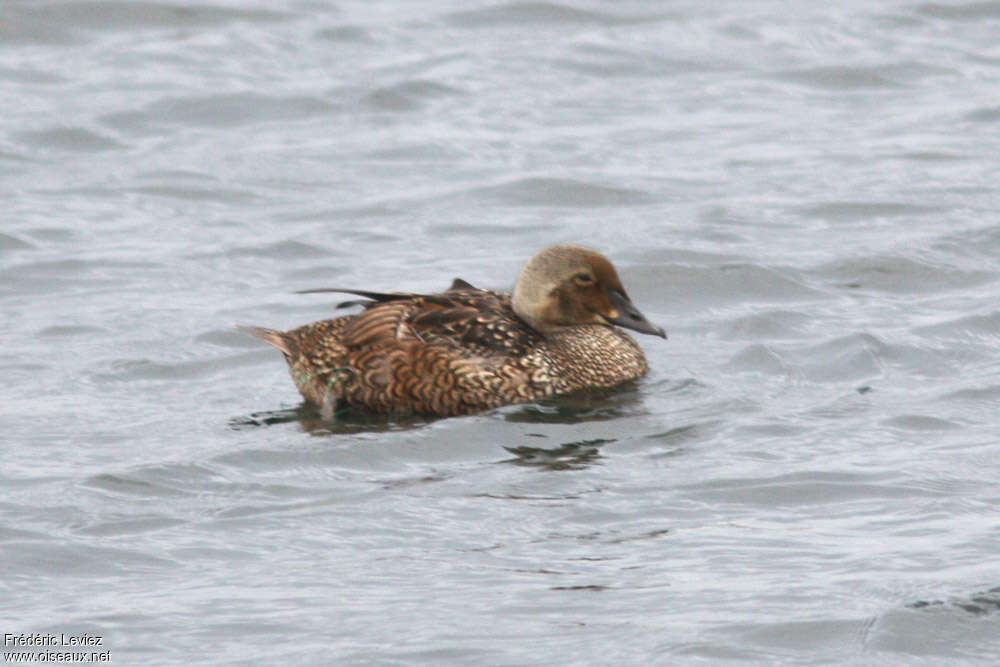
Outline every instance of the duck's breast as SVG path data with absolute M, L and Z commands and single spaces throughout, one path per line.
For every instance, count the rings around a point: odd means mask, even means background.
M 642 349 L 631 336 L 616 327 L 597 325 L 583 325 L 565 328 L 548 336 L 540 352 L 546 359 L 549 366 L 549 372 L 558 393 L 587 388 L 609 387 L 644 376 L 648 371 L 648 365 Z

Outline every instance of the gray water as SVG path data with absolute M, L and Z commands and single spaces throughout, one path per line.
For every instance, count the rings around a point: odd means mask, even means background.
M 0 634 L 99 635 L 114 664 L 383 664 L 994 663 L 1000 653 L 1000 223 L 1000 2 L 482 2 L 5 0 L 0 8 L 0 302 Z M 280 354 L 231 327 L 237 321 L 286 329 L 333 315 L 336 296 L 292 293 L 315 286 L 432 292 L 459 276 L 484 287 L 508 290 L 530 254 L 558 240 L 598 247 L 614 261 L 634 301 L 671 339 L 642 336 L 651 375 L 616 391 L 510 407 L 468 418 L 395 420 L 357 415 L 329 423 L 301 404 Z

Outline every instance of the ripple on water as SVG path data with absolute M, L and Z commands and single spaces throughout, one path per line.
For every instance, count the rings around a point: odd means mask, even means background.
M 1000 311 L 996 311 L 987 314 L 965 315 L 946 321 L 918 327 L 912 331 L 923 337 L 936 340 L 945 340 L 963 342 L 971 342 L 980 341 L 987 343 L 1000 341 Z
M 734 372 L 743 372 L 762 373 L 770 375 L 790 375 L 793 369 L 784 361 L 779 353 L 764 344 L 753 344 L 742 349 L 723 366 L 726 370 Z
M 800 339 L 808 336 L 808 326 L 813 319 L 802 312 L 782 310 L 771 310 L 738 317 L 727 321 L 721 326 L 720 335 L 723 339 L 734 340 L 762 340 Z
M 937 607 L 953 607 L 977 616 L 994 613 L 1000 613 L 1000 587 L 995 587 L 967 598 L 958 598 L 947 601 L 937 600 L 920 600 L 907 604 L 908 609 L 927 609 Z
M 163 266 L 159 263 L 150 261 L 146 262 L 103 259 L 73 259 L 45 260 L 22 263 L 0 271 L 0 285 L 6 284 L 23 294 L 39 294 L 57 291 L 77 290 L 82 287 L 107 286 L 120 286 L 122 275 L 137 272 L 151 272 Z
M 111 385 L 121 383 L 138 383 L 149 382 L 153 383 L 174 382 L 210 377 L 215 375 L 232 373 L 234 369 L 253 364 L 261 358 L 263 350 L 256 349 L 247 352 L 185 361 L 162 362 L 144 358 L 115 360 L 110 363 L 110 370 L 103 370 L 90 373 L 89 377 L 99 385 Z
M 613 442 L 615 440 L 598 438 L 576 442 L 567 442 L 553 448 L 549 448 L 525 446 L 515 447 L 504 446 L 505 449 L 516 457 L 508 461 L 521 466 L 534 467 L 550 471 L 583 469 L 595 463 L 601 459 L 600 446 Z
M 99 119 L 101 123 L 113 128 L 140 134 L 162 135 L 162 125 L 173 125 L 183 127 L 228 128 L 270 122 L 286 123 L 334 113 L 339 107 L 326 99 L 316 96 L 277 96 L 245 91 L 245 92 L 176 96 L 170 96 L 149 104 L 140 110 L 114 112 L 103 115 Z
M 116 0 L 90 0 L 86 3 L 72 2 L 53 2 L 38 6 L 26 5 L 23 16 L 40 18 L 52 24 L 86 29 L 116 31 L 129 28 L 172 28 L 206 26 L 242 21 L 258 22 L 288 19 L 288 14 L 275 11 L 259 9 L 243 9 L 218 5 L 195 3 L 185 6 L 179 6 L 171 2 L 161 2 L 146 0 L 123 2 Z
M 772 75 L 777 79 L 836 93 L 878 90 L 892 90 L 917 85 L 921 80 L 934 77 L 941 77 L 955 74 L 955 70 L 938 65 L 912 61 L 903 61 L 894 63 L 883 63 L 874 66 L 860 65 L 833 65 L 782 71 Z
M 235 256 L 258 257 L 279 260 L 309 259 L 323 257 L 328 258 L 333 254 L 331 249 L 316 244 L 292 240 L 286 240 L 266 244 L 251 246 L 236 246 L 227 253 Z
M 978 383 L 982 386 L 945 391 L 934 400 L 935 409 L 945 410 L 956 419 L 969 424 L 979 424 L 990 426 L 995 425 L 997 408 L 1000 403 L 1000 385 L 996 384 L 993 377 L 987 377 Z
M 963 116 L 966 120 L 986 124 L 993 124 L 1000 121 L 1000 106 L 991 106 L 989 107 L 982 107 L 967 113 Z
M 985 593 L 964 598 L 958 596 L 948 600 L 920 599 L 879 614 L 866 637 L 866 649 L 885 655 L 898 654 L 902 661 L 912 660 L 914 656 L 944 661 L 955 660 L 961 661 L 976 660 L 979 665 L 993 662 L 1000 649 L 1000 640 L 996 634 L 997 595 L 996 588 Z M 974 617 L 989 615 L 981 622 L 975 622 Z
M 89 33 L 144 29 L 174 30 L 180 28 L 193 28 L 214 26 L 236 22 L 262 22 L 284 20 L 287 14 L 269 10 L 228 8 L 220 5 L 197 3 L 181 6 L 171 2 L 139 1 L 122 2 L 115 0 L 91 0 L 87 2 L 4 3 L 4 15 L 0 25 L 0 43 L 34 43 L 68 45 L 89 38 Z
M 688 495 L 712 503 L 737 503 L 771 507 L 780 506 L 786 507 L 843 503 L 850 505 L 853 501 L 864 500 L 924 497 L 936 497 L 942 495 L 926 489 L 895 483 L 887 473 L 866 474 L 812 471 L 781 474 L 770 477 L 718 478 L 683 486 Z M 845 506 L 844 511 L 853 514 L 854 509 Z
M 350 44 L 374 44 L 376 42 L 371 33 L 363 27 L 356 25 L 342 25 L 321 29 L 315 32 L 315 36 L 320 39 L 327 40 L 332 42 Z
M 833 338 L 792 352 L 806 377 L 815 381 L 856 381 L 881 375 L 884 359 L 888 346 L 876 336 L 866 333 L 857 333 Z
M 897 255 L 882 254 L 841 259 L 826 264 L 810 272 L 823 279 L 845 288 L 872 290 L 897 294 L 925 294 L 981 285 L 995 279 L 995 274 L 987 271 L 960 268 L 931 263 Z
M 709 72 L 718 70 L 724 66 L 721 62 L 707 57 L 702 59 L 688 58 L 672 58 L 662 52 L 647 50 L 640 50 L 631 45 L 627 48 L 619 48 L 609 43 L 584 43 L 573 46 L 573 58 L 557 58 L 553 62 L 562 68 L 604 78 L 640 76 L 659 77 L 689 74 L 693 72 Z
M 925 432 L 944 431 L 961 429 L 962 425 L 953 421 L 927 415 L 909 414 L 889 418 L 882 422 L 884 426 L 911 432 Z
M 0 557 L 7 567 L 13 568 L 22 576 L 29 575 L 48 578 L 55 571 L 62 577 L 70 576 L 80 579 L 92 577 L 119 577 L 126 573 L 148 573 L 166 568 L 171 569 L 177 566 L 174 561 L 145 553 L 143 548 L 131 549 L 93 546 L 76 542 L 58 544 L 48 540 L 44 542 L 11 542 L 0 545 Z
M 35 245 L 18 237 L 0 232 L 0 251 L 32 249 L 36 247 Z
M 824 662 L 834 656 L 855 653 L 862 647 L 866 630 L 871 622 L 869 617 L 840 619 L 839 614 L 831 614 L 828 618 L 817 620 L 777 620 L 772 622 L 741 624 L 731 624 L 719 629 L 727 635 L 727 641 L 759 651 L 757 661 L 769 662 L 773 661 L 780 662 L 775 656 L 794 656 L 809 654 Z
M 459 89 L 433 81 L 415 79 L 411 79 L 389 86 L 380 87 L 367 94 L 364 98 L 364 103 L 376 110 L 382 111 L 399 112 L 413 111 L 421 108 L 431 101 L 442 98 L 458 96 L 463 93 Z
M 518 223 L 507 224 L 472 221 L 467 222 L 459 221 L 454 222 L 432 223 L 425 227 L 428 233 L 435 236 L 445 235 L 451 238 L 467 238 L 474 242 L 481 243 L 486 239 L 494 239 L 498 241 L 508 238 L 519 231 L 521 227 Z M 541 224 L 536 229 L 543 230 L 547 229 L 556 230 L 558 226 Z
M 51 127 L 45 129 L 19 133 L 15 138 L 35 150 L 56 150 L 86 152 L 102 151 L 123 148 L 123 144 L 115 139 L 104 134 L 81 127 Z
M 996 271 L 1000 266 L 1000 226 L 991 222 L 979 227 L 943 235 L 933 243 L 932 248 L 936 251 L 942 251 L 947 252 L 949 256 L 960 258 L 974 258 L 987 261 L 987 266 L 992 265 L 994 269 L 994 280 L 1000 278 Z
M 173 518 L 154 513 L 142 514 L 128 514 L 127 516 L 110 519 L 103 519 L 89 524 L 76 530 L 76 534 L 106 537 L 143 534 L 171 528 L 180 525 L 187 524 L 185 520 Z
M 502 205 L 531 206 L 592 207 L 609 206 L 643 205 L 653 202 L 653 197 L 647 192 L 631 188 L 608 186 L 576 179 L 545 177 L 538 176 L 518 179 L 494 186 L 476 187 L 461 193 L 461 197 L 483 198 Z
M 862 222 L 869 224 L 874 220 L 901 216 L 914 217 L 942 212 L 942 207 L 901 203 L 888 201 L 845 201 L 824 202 L 819 204 L 812 204 L 796 209 L 798 213 L 806 217 L 814 217 L 834 221 L 845 221 Z
M 951 4 L 927 3 L 919 5 L 915 11 L 920 14 L 931 18 L 958 21 L 978 21 L 984 19 L 1000 18 L 1000 3 L 988 1 L 975 1 L 971 2 L 962 2 Z
M 451 162 L 462 158 L 465 154 L 455 147 L 435 142 L 419 141 L 399 144 L 387 148 L 379 147 L 366 152 L 366 157 L 372 160 L 391 162 L 411 162 L 415 161 L 428 162 Z
M 522 25 L 540 26 L 550 24 L 559 26 L 582 25 L 613 25 L 660 20 L 664 15 L 635 16 L 631 17 L 609 12 L 601 12 L 576 8 L 563 4 L 544 2 L 510 2 L 478 9 L 458 11 L 446 15 L 446 20 L 453 25 L 470 28 L 516 27 Z
M 55 325 L 46 327 L 38 331 L 37 335 L 42 338 L 71 338 L 79 336 L 85 336 L 89 337 L 97 335 L 101 335 L 106 337 L 111 334 L 111 330 L 106 328 L 88 325 Z
M 795 83 L 818 89 L 838 92 L 855 90 L 890 89 L 902 87 L 901 83 L 886 75 L 885 69 L 880 66 L 823 66 L 819 67 L 780 71 L 770 76 L 782 81 Z
M 856 382 L 881 375 L 888 354 L 889 346 L 871 334 L 857 333 L 828 339 L 815 344 L 804 345 L 786 344 L 780 346 L 757 343 L 749 345 L 737 352 L 724 367 L 730 370 L 740 372 L 753 372 L 771 375 L 800 377 L 820 383 Z
M 151 470 L 147 469 L 127 474 L 116 474 L 104 473 L 92 476 L 82 482 L 83 486 L 118 497 L 135 497 L 153 500 L 160 499 L 190 496 L 191 492 L 156 478 L 159 476 L 158 469 Z M 186 470 L 194 470 L 200 473 L 208 472 L 201 468 L 196 466 L 185 466 Z
M 754 263 L 733 263 L 711 266 L 666 263 L 633 265 L 629 270 L 629 275 L 638 277 L 640 285 L 658 285 L 658 298 L 669 304 L 671 313 L 690 311 L 704 313 L 716 308 L 736 305 L 745 308 L 748 303 L 763 304 L 804 302 L 809 303 L 831 299 L 832 295 L 809 286 L 800 279 L 796 271 L 774 268 Z M 633 290 L 629 292 L 643 293 L 641 289 Z
M 943 400 L 956 401 L 968 401 L 982 404 L 992 406 L 1000 405 L 1000 385 L 994 384 L 977 388 L 967 388 L 949 392 L 941 397 Z
M 258 199 L 257 195 L 250 189 L 238 189 L 215 186 L 209 187 L 202 185 L 162 183 L 136 186 L 127 189 L 127 191 L 136 194 L 159 198 L 192 202 L 214 202 L 222 204 L 244 202 L 252 202 Z

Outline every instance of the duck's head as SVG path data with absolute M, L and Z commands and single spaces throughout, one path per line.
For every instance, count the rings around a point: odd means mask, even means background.
M 552 333 L 562 327 L 586 324 L 615 325 L 666 338 L 665 330 L 650 323 L 632 303 L 627 295 L 614 267 L 607 258 L 592 249 L 570 244 L 557 244 L 544 249 L 533 256 L 521 271 L 513 293 L 512 303 L 515 313 L 536 330 L 544 334 Z

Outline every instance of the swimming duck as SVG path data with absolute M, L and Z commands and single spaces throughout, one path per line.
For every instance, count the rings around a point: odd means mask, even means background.
M 388 293 L 336 289 L 306 290 L 310 292 L 341 292 L 364 298 L 337 306 L 362 305 L 365 309 L 360 313 L 317 322 L 287 331 L 245 326 L 241 327 L 280 350 L 289 364 L 291 376 L 302 396 L 329 418 L 337 408 L 350 406 L 380 413 L 446 416 L 476 413 L 503 405 L 524 402 L 585 388 L 608 387 L 646 375 L 649 366 L 639 345 L 621 327 L 666 338 L 665 330 L 650 323 L 630 301 L 612 263 L 597 251 L 577 245 L 557 244 L 536 253 L 522 269 L 512 294 L 483 290 L 457 278 L 446 292 L 434 294 Z

